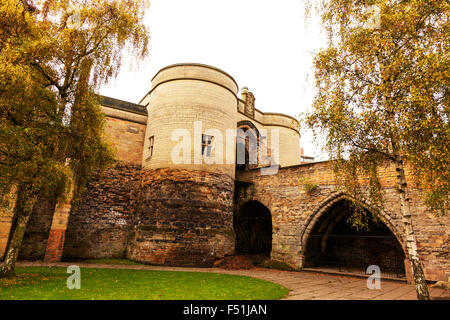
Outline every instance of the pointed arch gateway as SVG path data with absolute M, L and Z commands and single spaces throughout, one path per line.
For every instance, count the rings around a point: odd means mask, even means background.
M 383 277 L 403 278 L 406 276 L 405 261 L 406 256 L 402 238 L 390 216 L 384 212 L 379 212 L 374 220 L 370 220 L 368 224 L 368 230 L 358 230 L 351 226 L 347 221 L 354 209 L 352 203 L 344 193 L 336 193 L 324 201 L 309 217 L 301 234 L 301 253 L 304 268 L 321 269 L 333 271 L 360 274 L 364 274 L 369 265 L 379 265 Z M 373 209 L 368 205 L 363 205 L 368 217 L 374 218 Z

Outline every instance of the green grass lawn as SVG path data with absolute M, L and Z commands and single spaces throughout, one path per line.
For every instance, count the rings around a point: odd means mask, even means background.
M 288 294 L 288 289 L 276 284 L 263 280 L 224 274 L 138 270 L 114 269 L 101 269 L 81 268 L 81 290 L 69 290 L 66 285 L 67 278 L 71 275 L 66 273 L 66 268 L 44 267 L 17 267 L 16 271 L 17 277 L 13 279 L 0 279 L 0 300 L 108 300 L 112 299 L 129 300 L 252 300 L 256 299 L 267 300 L 273 300 L 282 298 Z

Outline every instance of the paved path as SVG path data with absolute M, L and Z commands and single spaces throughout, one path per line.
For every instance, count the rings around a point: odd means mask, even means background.
M 333 275 L 309 272 L 293 272 L 259 268 L 247 270 L 228 270 L 217 268 L 192 268 L 127 265 L 91 264 L 79 263 L 53 263 L 27 262 L 19 262 L 17 266 L 52 266 L 65 267 L 75 264 L 82 268 L 104 268 L 123 269 L 146 270 L 178 271 L 211 272 L 254 277 L 280 284 L 291 290 L 285 300 L 412 300 L 416 299 L 416 295 L 414 287 L 403 282 L 382 280 L 380 290 L 369 290 L 366 285 L 366 279 L 353 277 Z M 450 291 L 429 287 L 430 293 L 432 299 L 440 299 L 450 300 Z

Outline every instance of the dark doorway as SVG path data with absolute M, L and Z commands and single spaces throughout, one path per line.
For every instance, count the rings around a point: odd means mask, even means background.
M 258 254 L 270 257 L 270 253 L 272 248 L 272 220 L 270 210 L 258 201 L 250 201 L 245 204 L 242 207 L 236 215 L 234 221 L 234 227 L 236 234 L 236 254 Z
M 238 123 L 238 127 L 236 139 L 236 170 L 245 170 L 257 167 L 258 165 L 258 156 L 259 134 L 258 130 L 251 122 L 247 121 L 242 121 Z
M 360 273 L 364 275 L 369 265 L 379 265 L 382 275 L 386 277 L 403 278 L 405 274 L 404 262 L 405 256 L 401 246 L 395 236 L 385 224 L 380 219 L 375 220 L 369 212 L 364 213 L 368 217 L 367 228 L 357 230 L 348 220 L 354 209 L 349 201 L 341 200 L 319 218 L 312 230 L 307 245 L 305 256 L 305 268 L 319 268 L 335 270 L 341 272 Z

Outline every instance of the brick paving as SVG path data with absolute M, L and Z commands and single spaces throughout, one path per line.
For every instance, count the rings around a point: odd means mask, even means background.
M 417 300 L 414 286 L 401 281 L 381 280 L 381 290 L 371 290 L 367 288 L 365 278 L 318 273 L 308 271 L 298 272 L 283 271 L 270 269 L 256 268 L 245 270 L 227 270 L 219 268 L 195 268 L 131 265 L 92 264 L 80 263 L 52 263 L 30 262 L 19 262 L 17 266 L 42 266 L 65 267 L 76 264 L 81 268 L 100 268 L 145 270 L 203 272 L 210 272 L 253 277 L 273 282 L 282 285 L 290 290 L 289 295 L 282 300 Z M 441 300 L 450 300 L 450 291 L 429 286 L 430 295 L 432 299 Z

